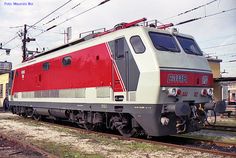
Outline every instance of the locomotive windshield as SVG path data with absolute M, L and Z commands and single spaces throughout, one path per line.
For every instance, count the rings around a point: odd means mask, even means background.
M 193 39 L 180 36 L 176 36 L 177 39 L 185 52 L 185 53 L 197 55 L 202 55 L 202 53 L 200 49 L 197 44 Z
M 167 51 L 176 52 L 180 52 L 180 50 L 173 36 L 168 34 L 159 33 L 155 32 L 149 32 L 149 34 L 153 43 L 153 44 L 155 47 L 157 49 L 161 51 Z

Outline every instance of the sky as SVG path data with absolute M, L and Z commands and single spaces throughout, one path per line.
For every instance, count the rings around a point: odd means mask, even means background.
M 32 38 L 36 38 L 36 42 L 31 42 L 27 44 L 28 50 L 36 50 L 37 47 L 40 51 L 44 48 L 48 50 L 64 43 L 64 32 L 67 27 L 72 27 L 72 40 L 77 39 L 80 33 L 95 29 L 106 28 L 110 29 L 119 23 L 133 21 L 144 17 L 151 21 L 155 19 L 163 23 L 172 23 L 176 24 L 180 22 L 195 18 L 207 16 L 224 11 L 232 9 L 226 12 L 181 25 L 175 26 L 181 33 L 189 34 L 193 36 L 204 53 L 215 58 L 222 59 L 221 70 L 223 77 L 236 77 L 236 62 L 232 62 L 236 59 L 236 0 L 217 0 L 210 4 L 185 14 L 177 15 L 186 11 L 213 1 L 214 0 L 180 0 L 176 1 L 170 0 L 112 0 L 87 12 L 83 12 L 101 3 L 104 0 L 72 0 L 60 9 L 40 22 L 32 28 L 28 30 L 28 36 Z M 70 0 L 0 0 L 0 43 L 3 43 L 3 47 L 12 49 L 10 55 L 6 55 L 5 51 L 0 50 L 0 61 L 12 61 L 14 66 L 18 64 L 22 61 L 22 56 L 20 32 L 22 32 L 24 24 L 30 25 L 34 24 L 57 8 Z M 75 18 L 66 22 L 51 30 L 40 35 L 41 31 L 61 23 L 72 16 L 83 13 Z M 6 44 L 10 39 L 17 37 L 10 42 Z M 72 9 L 76 4 L 80 4 L 76 8 Z M 55 18 L 52 22 L 48 22 Z M 17 3 L 22 5 L 15 5 Z

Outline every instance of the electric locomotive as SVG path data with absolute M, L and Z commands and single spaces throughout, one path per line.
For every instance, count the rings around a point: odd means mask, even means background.
M 161 136 L 194 131 L 199 130 L 204 124 L 205 119 L 204 110 L 204 105 L 210 101 L 212 96 L 213 91 L 211 87 L 213 82 L 212 73 L 207 61 L 199 47 L 192 36 L 179 33 L 176 29 L 170 30 L 165 29 L 170 25 L 158 26 L 154 24 L 147 23 L 143 24 L 146 19 L 145 18 L 129 23 L 123 23 L 116 25 L 113 29 L 102 32 L 94 32 L 84 37 L 53 49 L 36 55 L 26 60 L 16 67 L 11 74 L 11 95 L 9 103 L 12 113 L 27 117 L 32 117 L 38 120 L 43 117 L 52 117 L 56 119 L 67 119 L 78 124 L 81 127 L 91 130 L 97 130 L 110 129 L 119 131 L 121 135 L 128 136 L 139 135 L 144 134 L 148 136 Z

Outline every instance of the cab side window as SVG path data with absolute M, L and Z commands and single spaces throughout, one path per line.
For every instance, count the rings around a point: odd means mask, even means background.
M 115 42 L 115 53 L 116 59 L 123 58 L 125 57 L 125 43 L 123 42 L 125 42 L 124 38 L 119 38 L 121 39 L 116 39 Z
M 130 42 L 135 52 L 135 53 L 139 54 L 144 53 L 146 49 L 140 37 L 141 36 L 133 36 L 130 38 Z

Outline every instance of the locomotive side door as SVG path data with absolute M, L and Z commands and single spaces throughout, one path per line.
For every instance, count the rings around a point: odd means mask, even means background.
M 127 88 L 129 83 L 128 82 L 128 64 L 129 66 L 128 62 L 129 54 L 128 56 L 129 50 L 128 45 L 125 39 L 126 38 L 119 38 L 109 43 L 110 46 L 112 51 L 113 60 L 112 79 L 112 85 L 114 92 L 114 100 L 117 101 L 126 101 L 127 99 L 128 88 Z

